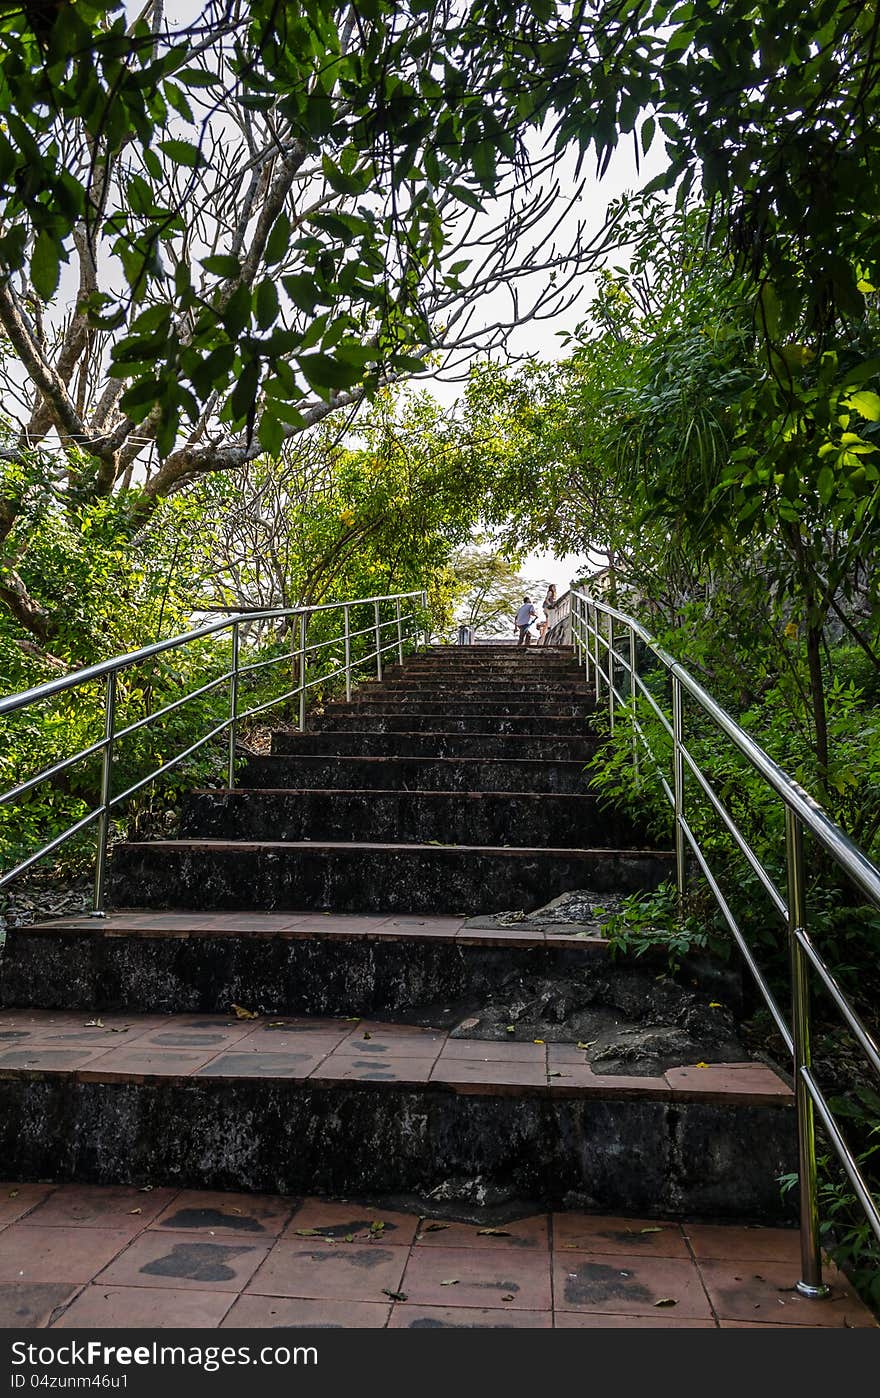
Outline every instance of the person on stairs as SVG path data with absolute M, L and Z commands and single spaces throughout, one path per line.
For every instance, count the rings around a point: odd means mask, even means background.
M 556 589 L 555 585 L 550 583 L 542 605 L 544 614 L 543 621 L 539 618 L 540 643 L 544 645 L 548 644 L 546 635 L 551 623 L 549 614 L 557 606 Z
M 518 646 L 530 646 L 532 638 L 530 628 L 537 617 L 537 612 L 529 597 L 525 596 L 522 604 L 518 609 L 515 620 L 514 634 L 519 633 Z

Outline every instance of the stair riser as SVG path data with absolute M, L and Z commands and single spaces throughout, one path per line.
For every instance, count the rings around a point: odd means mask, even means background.
M 353 757 L 305 756 L 254 757 L 237 779 L 241 788 L 309 787 L 313 788 L 382 789 L 471 792 L 476 791 L 536 793 L 549 792 L 584 792 L 590 782 L 582 762 L 463 759 L 397 758 L 368 759 Z
M 458 696 L 438 692 L 436 696 L 426 698 L 404 699 L 394 695 L 383 695 L 355 700 L 349 705 L 342 703 L 327 703 L 324 709 L 324 717 L 329 720 L 345 716 L 364 717 L 368 720 L 390 714 L 402 714 L 419 716 L 440 714 L 454 718 L 536 718 L 552 720 L 563 718 L 578 718 L 585 721 L 596 710 L 592 700 L 557 700 L 534 703 L 517 698 L 510 700 L 463 701 Z
M 653 888 L 672 873 L 670 856 L 606 851 L 565 852 L 536 850 L 525 853 L 501 850 L 477 853 L 460 849 L 344 846 L 331 849 L 284 846 L 262 847 L 226 845 L 216 848 L 156 844 L 119 846 L 111 862 L 109 894 L 111 905 L 159 908 L 363 912 L 375 911 L 474 915 L 515 908 L 531 911 L 563 893 L 581 887 L 622 892 Z
M 503 735 L 519 736 L 525 742 L 538 735 L 580 737 L 590 733 L 587 717 L 534 715 L 526 716 L 485 715 L 462 717 L 453 712 L 446 713 L 414 712 L 373 713 L 366 711 L 360 712 L 331 712 L 325 717 L 316 716 L 309 720 L 309 731 L 356 731 L 376 733 L 413 732 L 435 732 L 455 734 L 481 734 L 487 732 Z
M 10 931 L 0 979 L 0 1005 L 90 1012 L 228 1014 L 233 1003 L 267 1015 L 351 1016 L 383 1018 L 426 1005 L 449 1005 L 476 997 L 491 997 L 505 976 L 581 971 L 595 963 L 597 1001 L 601 998 L 608 975 L 607 955 L 602 947 L 501 947 L 425 938 L 290 937 L 200 933 L 187 936 L 132 934 L 107 936 L 99 929 L 49 937 L 24 928 Z
M 349 727 L 344 731 L 325 729 L 304 733 L 277 733 L 273 735 L 273 755 L 302 754 L 388 757 L 517 759 L 526 757 L 547 762 L 562 760 L 588 762 L 597 752 L 598 739 L 588 733 L 578 736 L 549 736 L 543 732 L 530 733 L 525 747 L 518 735 L 493 732 L 448 733 L 443 731 L 411 729 L 388 732 L 363 731 Z
M 569 795 L 465 794 L 383 791 L 297 791 L 287 792 L 193 792 L 186 800 L 180 825 L 180 837 L 237 840 L 311 840 L 424 843 L 438 841 L 444 844 L 573 847 L 645 847 L 649 841 L 627 821 L 601 809 L 594 797 Z
M 572 679 L 538 684 L 526 681 L 508 680 L 489 681 L 481 680 L 453 687 L 439 677 L 433 684 L 403 678 L 371 682 L 360 686 L 353 693 L 353 699 L 368 698 L 381 694 L 392 694 L 414 698 L 434 693 L 446 695 L 454 693 L 464 700 L 527 699 L 593 699 L 593 689 L 582 680 Z
M 603 1100 L 474 1095 L 384 1083 L 307 1088 L 288 1081 L 221 1082 L 195 1078 L 183 1083 L 76 1083 L 51 1077 L 0 1081 L 0 1147 L 8 1178 L 74 1180 L 98 1184 L 141 1183 L 198 1189 L 340 1196 L 430 1195 L 469 1204 L 527 1200 L 543 1208 L 578 1208 L 644 1217 L 678 1216 L 778 1221 L 792 1217 L 791 1199 L 781 1200 L 777 1177 L 797 1168 L 792 1113 L 787 1108 L 715 1107 L 699 1103 L 672 1104 L 627 1098 Z M 63 1123 L 63 1129 L 47 1130 L 46 1122 Z

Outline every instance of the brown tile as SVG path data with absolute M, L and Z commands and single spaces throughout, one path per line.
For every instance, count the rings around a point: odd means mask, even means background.
M 233 1292 L 239 1292 L 268 1253 L 270 1240 L 247 1235 L 210 1238 L 199 1232 L 181 1232 L 172 1236 L 163 1229 L 151 1229 L 140 1236 L 99 1275 L 98 1285 Z
M 310 914 L 296 924 L 297 933 L 313 932 L 321 936 L 338 936 L 363 938 L 369 933 L 378 929 L 383 920 L 380 916 L 373 917 L 367 916 L 332 914 L 323 915 L 317 914 Z
M 151 1225 L 152 1229 L 167 1232 L 199 1233 L 204 1236 L 239 1237 L 246 1240 L 267 1241 L 280 1235 L 298 1202 L 296 1198 L 279 1196 L 224 1192 L 182 1190 Z
M 712 1225 L 685 1223 L 682 1227 L 698 1260 L 711 1259 L 734 1261 L 745 1260 L 783 1262 L 796 1265 L 800 1258 L 800 1233 L 798 1229 L 787 1229 L 725 1225 Z
M 711 1318 L 711 1311 L 696 1268 L 691 1261 L 678 1258 L 617 1256 L 601 1255 L 591 1252 L 561 1251 L 553 1254 L 555 1308 L 559 1311 L 589 1311 L 607 1313 L 656 1315 L 660 1309 L 674 1311 L 677 1317 Z M 675 1306 L 661 1307 L 657 1304 L 664 1300 L 674 1300 Z
M 98 1059 L 108 1052 L 105 1045 L 98 1048 L 75 1047 L 67 1048 L 45 1047 L 38 1044 L 32 1044 L 27 1047 L 0 1051 L 0 1075 L 7 1076 L 16 1073 L 72 1072 Z
M 446 1033 L 428 1030 L 409 1031 L 409 1026 L 395 1026 L 391 1028 L 373 1029 L 361 1024 L 342 1042 L 336 1051 L 337 1055 L 349 1055 L 367 1058 L 400 1057 L 435 1059 L 446 1042 Z
M 547 1046 L 548 1064 L 552 1067 L 561 1067 L 573 1064 L 587 1066 L 587 1056 L 586 1051 L 577 1047 L 576 1043 L 551 1042 Z
M 537 1215 L 495 1225 L 448 1222 L 442 1219 L 434 1220 L 426 1218 L 421 1222 L 415 1238 L 418 1247 L 469 1247 L 499 1251 L 507 1248 L 518 1249 L 549 1249 L 547 1215 Z
M 4 1230 L 0 1247 L 0 1281 L 26 1284 L 42 1282 L 54 1282 L 61 1278 L 72 1283 L 88 1281 L 129 1242 L 129 1231 L 92 1227 L 40 1227 L 20 1221 Z
M 552 1328 L 552 1315 L 551 1311 L 524 1310 L 511 1305 L 506 1309 L 494 1308 L 449 1307 L 416 1305 L 407 1302 L 394 1304 L 388 1328 L 442 1329 L 455 1328 L 473 1329 L 492 1328 Z
M 433 1059 L 420 1057 L 382 1057 L 366 1058 L 333 1053 L 314 1069 L 309 1078 L 310 1085 L 330 1085 L 340 1082 L 366 1082 L 412 1084 L 423 1084 L 428 1082 L 433 1065 Z
M 236 1045 L 236 1053 L 260 1052 L 305 1052 L 312 1055 L 327 1054 L 342 1043 L 352 1029 L 351 1024 L 335 1030 L 327 1027 L 306 1027 L 299 1025 L 290 1025 L 282 1021 L 270 1021 L 257 1029 Z
M 790 1104 L 793 1100 L 792 1091 L 773 1070 L 761 1064 L 745 1065 L 713 1064 L 703 1068 L 691 1066 L 668 1069 L 664 1076 L 674 1094 L 724 1104 L 748 1104 L 756 1100 L 768 1103 Z
M 607 1311 L 597 1312 L 566 1312 L 557 1310 L 554 1314 L 554 1328 L 651 1328 L 662 1329 L 697 1328 L 717 1328 L 714 1319 L 674 1315 L 675 1308 L 665 1308 L 656 1315 L 638 1314 L 624 1314 Z
M 315 1239 L 310 1245 L 303 1239 L 284 1240 L 277 1243 L 247 1288 L 248 1294 L 340 1300 L 374 1301 L 380 1304 L 386 1300 L 385 1291 L 398 1291 L 408 1252 L 404 1247 L 384 1245 L 380 1242 L 359 1244 L 333 1243 Z
M 647 1256 L 674 1257 L 690 1261 L 690 1255 L 680 1227 L 677 1223 L 661 1223 L 655 1220 L 586 1215 L 581 1213 L 557 1213 L 552 1216 L 554 1251 L 559 1254 L 574 1250 L 590 1253 L 619 1255 L 635 1259 Z
M 817 1327 L 870 1327 L 878 1324 L 840 1273 L 832 1267 L 826 1269 L 825 1279 L 831 1287 L 831 1294 L 827 1299 L 815 1300 L 802 1296 L 794 1289 L 800 1269 L 792 1263 L 763 1262 L 701 1261 L 700 1271 L 719 1320 L 760 1321 L 772 1324 L 801 1325 Z
M 0 1182 L 0 1229 L 25 1215 L 49 1196 L 56 1186 L 52 1184 L 19 1183 L 12 1181 L 8 1182 Z
M 106 1081 L 123 1080 L 138 1082 L 174 1077 L 188 1077 L 214 1057 L 216 1050 L 175 1050 L 168 1048 L 141 1049 L 135 1046 L 106 1054 L 78 1072 L 81 1081 Z
M 455 916 L 429 915 L 422 917 L 416 916 L 394 915 L 381 921 L 380 925 L 384 928 L 389 927 L 399 928 L 408 931 L 412 929 L 424 929 L 429 931 L 454 935 L 462 928 L 463 918 Z
M 0 1030 L 0 1047 L 10 1047 L 35 1045 L 60 1049 L 85 1048 L 114 1048 L 135 1041 L 156 1024 L 156 1020 L 151 1018 L 145 1023 L 136 1016 L 107 1015 L 80 1013 L 77 1018 L 60 1022 L 34 1017 L 29 1024 L 21 1020 L 17 1027 Z
M 493 1095 L 515 1095 L 547 1091 L 547 1077 L 543 1064 L 491 1062 L 472 1062 L 468 1060 L 447 1060 L 441 1056 L 431 1075 L 431 1082 L 448 1086 L 460 1093 L 485 1093 Z
M 440 1062 L 450 1060 L 491 1061 L 511 1064 L 528 1063 L 544 1066 L 546 1051 L 545 1045 L 529 1042 L 489 1041 L 449 1038 L 442 1051 Z
M 353 1234 L 355 1242 L 362 1242 L 367 1239 L 379 1241 L 383 1245 L 408 1246 L 412 1243 L 419 1224 L 419 1214 L 408 1214 L 371 1205 L 362 1205 L 355 1202 L 325 1201 L 308 1198 L 297 1208 L 284 1233 L 285 1240 L 296 1238 L 298 1230 L 316 1230 L 326 1239 L 342 1240 Z M 300 1242 L 299 1247 L 308 1246 Z
M 54 1312 L 76 1294 L 80 1283 L 44 1282 L 46 1283 L 0 1284 L 0 1328 L 45 1328 Z
M 219 1328 L 250 1328 L 261 1329 L 284 1328 L 385 1328 L 392 1303 L 385 1297 L 382 1302 L 294 1298 L 269 1296 L 247 1295 L 238 1298 Z
M 410 1302 L 431 1306 L 483 1308 L 504 1308 L 547 1311 L 551 1304 L 549 1256 L 544 1249 L 489 1249 L 470 1247 L 454 1248 L 417 1246 L 412 1250 L 401 1287 Z
M 229 1307 L 232 1297 L 228 1291 L 168 1289 L 130 1285 L 117 1287 L 91 1283 L 53 1324 L 52 1329 L 131 1328 L 159 1329 L 166 1328 L 217 1328 Z
M 588 1095 L 598 1098 L 608 1099 L 625 1097 L 648 1098 L 655 1100 L 665 1099 L 671 1097 L 671 1091 L 664 1078 L 602 1074 L 595 1073 L 589 1064 L 559 1064 L 549 1059 L 548 1080 L 551 1094 L 557 1096 L 577 1096 Z
M 107 1228 L 126 1231 L 131 1237 L 148 1225 L 160 1212 L 170 1204 L 177 1191 L 173 1188 L 160 1188 L 147 1191 L 132 1187 L 73 1185 L 61 1185 L 21 1223 L 28 1226 L 56 1227 Z
M 164 1049 L 221 1052 L 247 1038 L 254 1030 L 254 1021 L 238 1020 L 233 1017 L 204 1016 L 200 1017 L 177 1017 L 167 1025 L 151 1029 L 138 1039 L 138 1049 Z
M 536 928 L 485 929 L 463 928 L 456 940 L 462 944 L 482 945 L 502 947 L 514 943 L 537 946 L 543 946 L 545 939 L 543 931 Z
M 326 1056 L 327 1051 L 315 1053 L 289 1051 L 283 1052 L 224 1052 L 196 1072 L 195 1076 L 230 1079 L 243 1078 L 264 1078 L 303 1081 L 316 1069 Z

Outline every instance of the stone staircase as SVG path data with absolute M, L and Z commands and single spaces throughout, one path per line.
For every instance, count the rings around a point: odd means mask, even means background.
M 745 1060 L 665 1062 L 645 1073 L 602 1072 L 565 1018 L 569 986 L 601 1024 L 639 1024 L 640 1006 L 656 1000 L 656 968 L 612 963 L 602 937 L 570 934 L 534 912 L 577 888 L 611 896 L 655 885 L 670 875 L 673 859 L 618 814 L 600 808 L 583 767 L 596 750 L 593 697 L 569 648 L 486 647 L 430 649 L 361 687 L 350 703 L 328 703 L 304 733 L 277 732 L 269 755 L 250 757 L 235 791 L 194 791 L 185 804 L 177 840 L 124 843 L 113 854 L 110 885 L 115 911 L 102 920 L 74 918 L 10 932 L 0 975 L 0 1150 L 23 1177 L 179 1184 L 207 1188 L 433 1197 L 470 1204 L 513 1199 L 627 1211 L 776 1219 L 782 1214 L 777 1176 L 794 1165 L 791 1089 L 770 1067 Z M 526 1011 L 499 1033 L 478 1009 L 493 998 L 509 1005 L 542 989 L 559 1011 L 559 1028 L 536 1031 Z M 670 1014 L 690 1023 L 718 1015 L 717 988 L 662 986 Z

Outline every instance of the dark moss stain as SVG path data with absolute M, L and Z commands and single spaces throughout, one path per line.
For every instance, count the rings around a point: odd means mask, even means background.
M 233 1258 L 251 1252 L 253 1248 L 212 1243 L 185 1243 L 173 1245 L 171 1252 L 141 1267 L 140 1272 L 144 1274 L 207 1282 L 217 1282 L 234 1280 L 236 1276 L 234 1269 L 225 1264 Z
M 183 1033 L 167 1032 L 154 1035 L 152 1040 L 154 1044 L 175 1047 L 207 1047 L 224 1044 L 225 1039 L 222 1034 L 198 1033 Z
M 346 1264 L 362 1270 L 371 1270 L 382 1263 L 393 1261 L 393 1255 L 389 1250 L 373 1247 L 366 1248 L 347 1248 L 343 1250 L 314 1251 L 307 1254 L 310 1260 L 317 1263 L 336 1262 L 341 1261 Z
M 317 1230 L 321 1236 L 330 1239 L 340 1238 L 369 1231 L 374 1222 L 382 1222 L 382 1219 L 360 1219 L 356 1218 L 344 1223 L 328 1226 L 318 1226 Z M 397 1230 L 397 1225 L 392 1223 L 384 1223 L 381 1236 L 386 1237 Z
M 175 1228 L 191 1230 L 202 1228 L 225 1228 L 241 1231 L 261 1233 L 266 1231 L 264 1227 L 256 1218 L 242 1215 L 228 1214 L 219 1209 L 207 1208 L 183 1208 L 161 1223 L 163 1228 Z
M 564 1290 L 566 1301 L 579 1305 L 599 1304 L 612 1299 L 634 1302 L 653 1302 L 655 1293 L 618 1268 L 599 1263 L 585 1263 L 578 1266 L 577 1272 L 566 1277 Z

